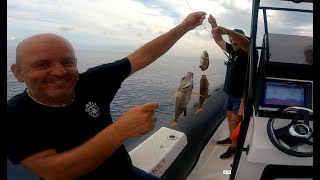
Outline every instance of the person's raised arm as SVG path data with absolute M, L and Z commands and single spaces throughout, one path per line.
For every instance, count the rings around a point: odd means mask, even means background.
M 229 29 L 227 29 L 227 33 L 225 34 L 227 34 L 233 38 L 237 43 L 245 52 L 249 52 L 250 45 L 250 41 L 247 37 L 242 34 Z
M 211 32 L 215 41 L 220 47 L 222 50 L 226 51 L 226 43 L 223 39 L 222 37 L 222 33 L 220 29 L 218 28 L 217 23 L 215 18 L 210 14 L 208 20 L 208 21 L 211 25 L 212 29 Z
M 58 154 L 55 149 L 46 150 L 32 155 L 21 161 L 21 164 L 39 176 L 47 180 L 51 180 L 55 179 L 64 180 L 75 179 L 92 171 L 98 167 L 104 160 L 109 158 L 123 143 L 123 142 L 129 138 L 137 137 L 145 134 L 153 130 L 156 122 L 155 111 L 159 104 L 156 103 L 153 102 L 134 107 L 130 109 L 125 113 L 114 123 L 110 125 L 100 132 L 95 136 L 83 144 L 70 150 Z
M 217 26 L 215 31 L 221 32 L 219 33 L 223 35 L 228 35 L 232 37 L 237 43 L 245 52 L 249 52 L 250 42 L 250 41 L 247 37 L 242 34 L 226 28 L 221 26 Z
M 214 39 L 217 44 L 219 45 L 222 50 L 226 51 L 226 43 L 223 39 L 222 37 L 222 33 L 220 29 L 219 30 L 219 26 L 212 28 L 212 32 L 211 30 Z
M 245 36 L 239 33 L 221 26 L 218 26 L 215 18 L 211 15 L 210 15 L 208 19 L 208 20 L 212 27 L 212 34 L 215 41 L 225 52 L 226 50 L 226 42 L 223 40 L 222 35 L 228 35 L 232 37 L 245 52 L 249 52 L 250 42 Z
M 181 37 L 189 31 L 193 29 L 202 24 L 202 23 L 205 18 L 206 13 L 204 12 L 195 12 L 188 15 L 181 24 L 172 29 L 168 32 L 152 40 L 137 50 L 132 54 L 128 56 L 128 58 L 131 64 L 131 71 L 130 75 L 139 70 L 147 66 L 153 62 L 158 58 L 168 51 Z

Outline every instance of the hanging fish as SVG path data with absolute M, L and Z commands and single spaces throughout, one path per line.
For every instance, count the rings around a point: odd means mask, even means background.
M 209 86 L 209 83 L 207 78 L 206 75 L 202 75 L 201 79 L 200 80 L 200 95 L 201 95 L 199 99 L 198 109 L 197 112 L 201 112 L 204 110 L 202 109 L 204 102 L 205 102 L 207 97 L 208 97 L 209 89 L 208 90 Z
M 179 86 L 178 91 L 175 95 L 176 99 L 175 110 L 175 117 L 171 124 L 176 127 L 179 116 L 184 112 L 184 116 L 186 116 L 187 112 L 187 106 L 191 96 L 193 88 L 193 74 L 192 72 L 188 72 L 187 75 L 182 78 Z
M 201 56 L 200 62 L 200 66 L 198 67 L 200 67 L 202 71 L 204 71 L 208 68 L 209 64 L 209 56 L 207 52 L 208 51 L 204 51 Z
M 217 23 L 215 18 L 210 14 L 208 20 L 209 23 L 211 24 L 212 28 L 217 27 Z

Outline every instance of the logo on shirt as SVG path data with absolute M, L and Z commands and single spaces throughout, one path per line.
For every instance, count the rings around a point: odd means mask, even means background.
M 96 103 L 94 102 L 89 102 L 85 105 L 86 107 L 85 111 L 88 112 L 89 115 L 93 117 L 97 117 L 101 114 L 100 113 L 99 109 Z

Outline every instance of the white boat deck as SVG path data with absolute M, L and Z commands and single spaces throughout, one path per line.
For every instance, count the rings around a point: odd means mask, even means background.
M 209 142 L 206 146 L 201 154 L 196 166 L 187 178 L 187 180 L 213 180 L 211 179 L 220 180 L 228 180 L 231 172 L 231 165 L 233 162 L 233 157 L 229 159 L 224 160 L 220 159 L 220 155 L 224 153 L 228 148 L 230 146 L 224 146 L 216 145 L 216 142 L 220 140 L 224 139 L 229 136 L 228 122 L 229 121 L 225 118 Z
M 266 127 L 267 126 L 268 118 L 259 117 L 259 119 L 255 118 L 250 122 L 244 147 L 251 141 L 251 149 L 248 155 L 244 152 L 241 156 L 240 164 L 241 168 L 237 173 L 237 179 L 243 180 L 250 179 L 259 179 L 263 170 L 266 165 L 271 164 L 291 165 L 312 166 L 313 164 L 313 157 L 305 158 L 296 157 L 285 154 L 278 150 L 273 146 L 268 138 Z M 202 152 L 196 166 L 186 179 L 189 180 L 225 180 L 229 179 L 232 167 L 230 166 L 233 162 L 233 158 L 223 160 L 218 157 L 227 150 L 228 146 L 224 146 L 216 145 L 216 141 L 224 139 L 229 136 L 228 123 L 227 119 L 225 118 Z M 288 124 L 288 120 L 278 119 L 276 129 Z M 305 145 L 295 150 L 305 152 L 313 151 L 310 146 Z M 253 132 L 252 129 L 255 121 L 255 128 L 259 130 Z M 313 127 L 313 122 L 309 122 L 312 129 Z

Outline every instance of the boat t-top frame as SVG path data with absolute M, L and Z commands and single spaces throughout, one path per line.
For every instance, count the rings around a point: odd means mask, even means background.
M 264 7 L 260 6 L 260 0 L 253 0 L 252 7 L 251 31 L 250 36 L 250 48 L 248 70 L 246 76 L 246 81 L 245 85 L 244 98 L 243 115 L 241 123 L 241 126 L 238 139 L 238 143 L 235 156 L 233 161 L 231 174 L 229 179 L 234 180 L 236 176 L 242 152 L 243 150 L 248 152 L 248 148 L 243 148 L 245 142 L 247 131 L 249 126 L 250 118 L 253 113 L 253 107 L 255 99 L 256 89 L 255 90 L 257 71 L 257 66 L 258 58 L 255 54 L 257 49 L 262 49 L 262 47 L 257 47 L 256 44 L 257 29 L 258 21 L 258 15 L 260 8 L 263 12 L 264 24 L 264 31 L 267 35 L 268 31 L 267 14 L 266 10 L 272 10 L 289 11 L 300 12 L 313 13 L 313 10 L 297 9 L 286 8 L 272 7 Z M 309 3 L 313 3 L 313 0 L 283 0 L 286 1 L 291 1 L 295 3 L 299 3 L 304 2 Z M 269 48 L 265 49 L 268 56 L 269 56 Z M 268 38 L 266 42 L 268 44 Z

